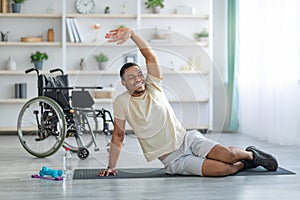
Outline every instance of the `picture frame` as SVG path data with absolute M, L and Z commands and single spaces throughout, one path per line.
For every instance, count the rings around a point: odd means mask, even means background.
M 130 63 L 128 62 L 136 63 L 137 57 L 137 55 L 133 53 L 129 53 L 131 54 L 124 54 L 123 58 L 124 56 L 124 63 Z

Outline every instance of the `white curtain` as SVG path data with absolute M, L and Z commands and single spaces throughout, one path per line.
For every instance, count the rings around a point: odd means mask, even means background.
M 300 133 L 298 126 L 299 122 L 299 97 L 300 89 L 299 72 L 300 20 L 300 5 L 299 0 L 239 0 L 239 60 L 238 85 L 240 97 L 240 129 L 241 133 L 253 136 L 261 140 L 267 141 L 271 143 L 287 145 L 299 143 Z

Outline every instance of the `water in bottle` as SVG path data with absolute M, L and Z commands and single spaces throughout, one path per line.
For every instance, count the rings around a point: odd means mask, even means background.
M 71 153 L 70 148 L 65 148 L 65 153 L 63 159 L 63 169 L 65 178 L 72 178 L 72 157 Z

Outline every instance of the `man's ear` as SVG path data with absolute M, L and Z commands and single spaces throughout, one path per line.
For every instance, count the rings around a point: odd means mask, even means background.
M 126 86 L 126 82 L 123 80 L 121 80 L 122 85 L 125 86 Z

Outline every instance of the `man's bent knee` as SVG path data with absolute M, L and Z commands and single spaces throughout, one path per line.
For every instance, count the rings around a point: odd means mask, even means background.
M 239 157 L 237 152 L 236 152 L 234 147 L 229 147 L 227 148 L 228 150 L 228 162 L 233 164 L 234 163 L 238 161 L 239 161 Z
M 229 147 L 225 147 L 221 145 L 216 145 L 207 156 L 208 160 L 209 159 L 215 160 L 227 163 L 232 164 L 238 161 L 238 155 L 234 149 L 235 148 Z

